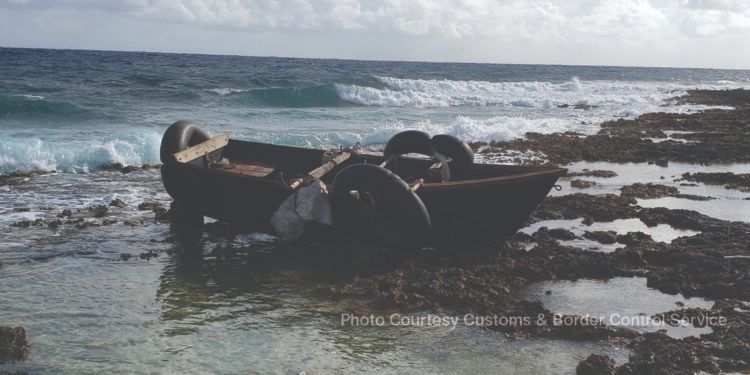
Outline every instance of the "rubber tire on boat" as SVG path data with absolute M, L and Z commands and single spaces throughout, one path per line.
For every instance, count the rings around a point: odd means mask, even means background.
M 385 158 L 387 158 L 393 155 L 400 155 L 410 153 L 416 153 L 431 156 L 433 152 L 430 142 L 430 136 L 426 132 L 415 130 L 407 130 L 399 133 L 392 137 L 387 143 L 383 153 Z
M 454 136 L 446 134 L 440 134 L 432 137 L 430 143 L 433 149 L 437 152 L 452 159 L 452 161 L 460 163 L 473 163 L 474 157 L 474 153 L 466 143 Z
M 210 136 L 197 125 L 189 121 L 177 121 L 166 130 L 162 138 L 160 149 L 160 158 L 162 163 L 174 162 L 173 154 L 181 151 L 210 139 Z
M 415 248 L 426 243 L 430 236 L 431 222 L 429 214 L 422 201 L 399 176 L 384 168 L 373 164 L 354 164 L 343 169 L 334 177 L 330 198 L 334 227 L 340 236 L 352 240 L 366 239 L 393 248 Z M 358 197 L 352 194 L 353 190 L 357 192 Z M 370 204 L 365 203 L 368 199 Z

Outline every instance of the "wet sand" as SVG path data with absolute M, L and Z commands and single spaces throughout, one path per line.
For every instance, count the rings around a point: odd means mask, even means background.
M 532 358 L 516 357 L 501 350 L 532 342 L 554 343 L 571 342 L 574 349 L 560 347 L 550 361 L 572 355 L 583 356 L 577 368 L 583 373 L 708 372 L 750 371 L 750 220 L 748 182 L 750 155 L 750 91 L 696 91 L 680 99 L 699 104 L 733 106 L 735 110 L 711 110 L 695 114 L 646 114 L 636 119 L 606 122 L 598 134 L 528 134 L 526 139 L 480 145 L 480 157 L 489 160 L 528 154 L 535 156 L 520 162 L 558 164 L 571 169 L 560 192 L 553 191 L 528 220 L 527 226 L 511 239 L 493 241 L 469 248 L 436 248 L 408 254 L 383 251 L 281 243 L 235 233 L 221 222 L 207 225 L 204 233 L 182 233 L 168 229 L 167 197 L 162 193 L 149 200 L 149 190 L 159 186 L 151 169 L 116 166 L 98 178 L 112 180 L 115 187 L 125 175 L 146 181 L 137 201 L 112 197 L 100 203 L 85 199 L 64 209 L 20 206 L 9 207 L 4 217 L 13 219 L 7 241 L 58 241 L 47 234 L 49 230 L 84 233 L 83 237 L 119 236 L 129 229 L 150 240 L 150 246 L 119 246 L 117 251 L 86 253 L 71 249 L 81 256 L 106 257 L 113 266 L 171 258 L 192 277 L 195 267 L 224 279 L 240 273 L 258 274 L 297 265 L 305 269 L 307 280 L 292 275 L 279 284 L 293 290 L 290 279 L 305 284 L 304 298 L 314 300 L 315 313 L 334 320 L 342 314 L 425 314 L 521 317 L 549 322 L 562 319 L 570 324 L 484 324 L 484 329 L 501 335 L 505 340 L 496 348 L 498 340 L 476 341 L 488 350 L 480 353 L 487 358 L 501 352 L 512 360 L 527 361 Z M 636 329 L 584 315 L 606 316 L 616 313 L 649 317 L 669 317 L 670 327 Z M 173 285 L 165 283 L 158 287 L 168 309 L 161 316 L 186 314 L 180 307 L 186 302 Z M 0 186 L 12 186 L 22 192 L 47 175 L 35 174 L 0 177 Z M 62 254 L 41 255 L 29 261 L 18 251 L 8 251 L 0 259 L 19 269 Z M 25 359 L 29 353 L 25 338 L 1 349 L 14 354 L 12 361 Z M 707 320 L 710 324 L 680 325 L 680 318 L 723 317 L 725 321 Z M 475 326 L 434 342 L 462 337 L 459 342 L 472 342 Z M 551 371 L 565 374 L 574 368 L 524 367 L 518 372 Z M 34 331 L 26 333 L 34 359 Z M 356 330 L 345 334 L 356 337 L 364 333 Z M 444 353 L 463 349 L 447 347 Z M 466 369 L 459 362 L 448 365 Z M 210 305 L 212 298 L 208 298 L 200 304 Z M 233 294 L 223 289 L 216 294 Z

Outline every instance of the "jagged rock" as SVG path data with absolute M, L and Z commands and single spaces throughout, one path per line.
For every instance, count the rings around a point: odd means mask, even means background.
M 147 252 L 139 254 L 139 257 L 140 259 L 149 260 L 152 258 L 158 257 L 160 253 L 150 250 Z
M 103 226 L 109 226 L 114 224 L 118 222 L 117 219 L 107 218 L 103 220 L 102 223 Z
M 666 197 L 673 197 L 694 200 L 698 200 L 702 201 L 715 199 L 707 196 L 701 196 L 685 194 L 681 194 L 677 188 L 660 184 L 646 183 L 647 184 L 639 183 L 634 184 L 621 187 L 621 196 L 625 197 L 647 199 L 652 199 Z
M 596 241 L 603 244 L 613 244 L 617 242 L 617 232 L 609 230 L 611 231 L 586 231 L 583 235 L 584 238 Z
M 576 368 L 576 375 L 611 375 L 615 373 L 615 361 L 606 355 L 600 355 L 592 354 L 585 360 L 580 362 Z
M 24 220 L 17 222 L 11 224 L 11 226 L 20 228 L 41 227 L 46 227 L 48 224 L 47 220 L 43 218 L 36 218 L 38 219 L 28 220 Z
M 25 360 L 29 354 L 29 347 L 26 336 L 26 332 L 23 328 L 19 327 L 14 328 L 10 327 L 0 326 L 0 363 L 12 362 Z
M 157 220 L 168 220 L 170 217 L 170 212 L 167 208 L 163 207 L 154 207 L 152 211 L 154 212 L 156 221 Z
M 566 229 L 560 228 L 556 228 L 548 230 L 548 233 L 549 237 L 560 240 L 573 240 L 577 238 L 577 236 L 572 232 Z
M 739 190 L 745 192 L 750 192 L 750 174 L 735 174 L 731 172 L 715 173 L 707 173 L 700 172 L 696 173 L 686 173 L 682 175 L 682 180 L 700 182 L 710 185 L 723 185 L 725 188 Z
M 98 206 L 93 206 L 88 209 L 92 214 L 94 218 L 101 218 L 107 215 L 108 211 L 108 206 L 104 205 L 96 205 Z
M 120 199 L 118 198 L 116 198 L 109 203 L 109 206 L 120 208 L 124 208 L 126 205 L 126 203 Z
M 596 185 L 596 182 L 592 181 L 585 180 L 579 179 L 574 179 L 570 181 L 571 188 L 572 187 L 580 189 L 583 189 L 592 187 Z
M 613 171 L 607 170 L 592 170 L 584 169 L 580 172 L 569 172 L 565 175 L 568 177 L 592 177 L 609 178 L 616 177 L 617 173 Z
M 639 243 L 643 241 L 653 241 L 651 236 L 642 232 L 629 232 L 624 235 L 618 235 L 616 239 L 618 243 L 629 245 L 634 245 Z
M 124 223 L 125 225 L 135 227 L 144 225 L 143 221 L 139 220 L 125 220 Z

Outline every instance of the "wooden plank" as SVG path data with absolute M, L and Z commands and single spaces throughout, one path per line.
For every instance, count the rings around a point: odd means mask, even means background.
M 411 184 L 410 189 L 413 193 L 414 192 L 424 183 L 424 180 L 422 179 L 418 179 L 412 184 Z
M 351 156 L 351 152 L 343 152 L 338 155 L 322 164 L 321 166 L 311 171 L 303 178 L 298 178 L 293 180 L 288 186 L 293 190 L 298 188 L 301 184 L 307 180 L 315 180 L 320 178 L 332 170 L 338 165 L 345 161 Z
M 249 176 L 260 177 L 266 177 L 276 169 L 272 166 L 261 164 L 247 164 L 231 163 L 224 166 L 219 166 L 220 169 L 227 172 L 240 174 Z
M 181 163 L 186 163 L 196 159 L 216 150 L 226 146 L 228 144 L 229 138 L 228 134 L 220 134 L 206 141 L 174 154 L 175 160 Z
M 348 152 L 343 152 L 332 159 L 327 161 L 319 167 L 308 173 L 309 176 L 315 179 L 319 179 L 338 165 L 347 160 L 352 154 Z

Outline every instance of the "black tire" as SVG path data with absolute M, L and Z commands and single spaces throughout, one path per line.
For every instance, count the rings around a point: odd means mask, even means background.
M 160 149 L 160 158 L 162 163 L 174 162 L 173 154 L 210 139 L 210 136 L 195 124 L 189 121 L 177 121 L 168 128 L 165 132 L 162 139 Z
M 426 243 L 430 239 L 431 221 L 426 208 L 421 200 L 400 177 L 386 169 L 372 164 L 356 164 L 347 167 L 340 171 L 333 180 L 330 198 L 334 226 L 337 233 L 344 238 L 356 241 L 362 239 L 394 248 L 415 248 Z M 352 191 L 357 191 L 357 196 L 352 195 Z
M 411 153 L 416 153 L 431 156 L 433 152 L 430 143 L 430 135 L 424 132 L 416 130 L 407 130 L 399 133 L 392 137 L 388 142 L 384 150 L 384 157 L 388 158 L 393 155 L 399 155 Z
M 474 157 L 474 153 L 467 144 L 455 136 L 444 134 L 440 134 L 432 137 L 430 143 L 433 149 L 437 152 L 452 159 L 452 161 L 460 163 L 473 163 Z

